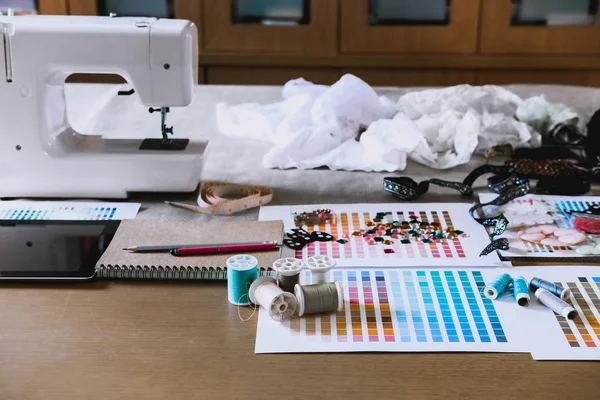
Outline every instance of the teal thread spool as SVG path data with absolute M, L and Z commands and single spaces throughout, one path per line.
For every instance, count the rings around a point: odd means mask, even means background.
M 253 256 L 249 255 L 237 255 L 229 258 L 226 263 L 227 267 L 228 297 L 228 301 L 234 305 L 243 306 L 250 304 L 249 293 L 249 289 L 251 285 L 259 276 L 257 259 Z
M 554 283 L 544 280 L 540 278 L 535 277 L 530 281 L 531 288 L 535 291 L 538 289 L 544 289 L 563 300 L 565 300 L 569 298 L 571 294 L 571 290 L 554 284 Z
M 531 300 L 529 290 L 529 286 L 527 280 L 523 277 L 519 276 L 514 278 L 513 283 L 514 297 L 516 301 L 519 306 L 525 307 L 529 306 Z
M 509 285 L 511 283 L 512 279 L 510 275 L 505 273 L 497 277 L 492 283 L 487 285 L 484 289 L 484 295 L 488 298 L 492 300 L 497 299 L 499 295 L 505 291 Z

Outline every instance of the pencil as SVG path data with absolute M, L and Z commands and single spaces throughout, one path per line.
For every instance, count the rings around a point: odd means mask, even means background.
M 124 250 L 136 253 L 151 252 L 169 252 L 174 249 L 185 248 L 196 248 L 200 247 L 221 246 L 247 246 L 267 244 L 277 246 L 281 245 L 276 241 L 263 241 L 261 242 L 254 242 L 232 243 L 215 243 L 193 244 L 182 244 L 160 245 L 149 245 L 137 246 L 122 248 Z

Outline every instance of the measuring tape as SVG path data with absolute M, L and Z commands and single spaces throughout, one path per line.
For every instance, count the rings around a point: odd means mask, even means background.
M 229 215 L 237 212 L 267 204 L 272 201 L 273 191 L 269 188 L 265 187 L 236 184 L 217 182 L 209 182 L 200 184 L 198 202 L 198 206 L 175 202 L 171 202 L 167 201 L 166 203 L 173 206 L 205 214 L 218 215 Z M 239 197 L 232 200 L 231 197 Z

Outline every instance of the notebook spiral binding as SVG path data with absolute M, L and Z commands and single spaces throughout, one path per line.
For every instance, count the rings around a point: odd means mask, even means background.
M 101 266 L 96 269 L 95 277 L 103 279 L 123 279 L 146 280 L 196 280 L 227 281 L 227 268 L 199 267 L 166 267 L 144 266 Z M 261 268 L 259 270 L 260 276 L 273 275 L 274 271 L 270 268 L 267 269 Z

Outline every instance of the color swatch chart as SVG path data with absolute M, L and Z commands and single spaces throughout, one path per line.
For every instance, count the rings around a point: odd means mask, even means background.
M 141 205 L 138 203 L 100 203 L 78 202 L 32 202 L 9 201 L 5 202 L 0 202 L 0 219 L 11 220 L 120 220 L 128 218 L 135 218 Z
M 339 266 L 361 266 L 366 264 L 376 266 L 484 266 L 498 265 L 499 261 L 495 254 L 485 257 L 479 257 L 480 252 L 490 243 L 484 228 L 468 216 L 469 204 L 375 204 L 343 205 L 285 206 L 261 207 L 259 220 L 283 220 L 288 231 L 296 227 L 293 222 L 294 213 L 310 212 L 317 209 L 331 209 L 336 219 L 331 223 L 302 227 L 308 231 L 321 231 L 330 233 L 337 239 L 345 239 L 348 243 L 328 242 L 313 242 L 289 255 L 303 260 L 316 255 L 327 255 L 333 258 Z M 429 224 L 435 223 L 440 225 L 443 231 L 455 229 L 465 233 L 464 237 L 457 237 L 426 243 L 416 237 L 405 243 L 399 238 L 391 239 L 392 244 L 370 244 L 361 236 L 354 233 L 369 231 L 371 222 L 379 215 L 384 215 L 381 224 L 405 221 L 413 219 Z
M 510 250 L 500 252 L 505 257 L 547 257 L 551 258 L 568 257 L 584 258 L 587 256 L 578 254 L 571 246 L 551 246 L 519 240 L 518 233 L 523 227 L 547 224 L 555 225 L 560 228 L 573 228 L 571 211 L 585 211 L 589 206 L 600 204 L 600 197 L 578 197 L 574 201 L 572 197 L 556 196 L 529 195 L 514 200 L 508 205 L 503 207 L 504 214 L 510 221 L 508 230 L 501 236 L 509 240 Z M 491 194 L 480 194 L 480 202 L 490 202 L 495 196 Z
M 503 318 L 510 309 L 506 303 L 495 303 L 481 295 L 480 291 L 485 285 L 484 275 L 489 275 L 491 271 L 390 269 L 380 270 L 352 270 L 334 270 L 332 278 L 342 284 L 344 292 L 344 309 L 337 313 L 308 316 L 281 323 L 272 320 L 264 310 L 260 310 L 256 347 L 256 353 L 299 352 L 376 351 L 389 352 L 414 351 L 524 351 L 525 347 L 519 335 L 509 334 Z M 307 272 L 300 280 L 308 284 L 310 277 Z M 509 329 L 516 329 L 515 324 L 509 323 Z
M 573 320 L 569 320 L 559 315 L 552 313 L 552 321 L 543 332 L 548 332 L 545 339 L 552 339 L 554 343 L 542 349 L 538 348 L 532 355 L 537 359 L 600 359 L 600 267 L 590 267 L 586 270 L 572 267 L 570 274 L 567 266 L 567 271 L 550 271 L 542 273 L 537 272 L 546 279 L 554 278 L 553 282 L 558 285 L 570 289 L 572 294 L 568 302 L 578 311 L 578 317 Z

